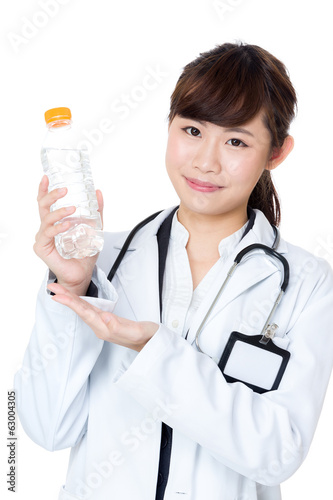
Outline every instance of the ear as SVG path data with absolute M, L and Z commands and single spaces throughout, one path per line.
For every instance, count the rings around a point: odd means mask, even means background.
M 288 135 L 284 141 L 283 145 L 279 148 L 274 148 L 269 159 L 267 164 L 266 167 L 267 170 L 272 170 L 274 169 L 284 161 L 293 149 L 294 145 L 294 140 L 292 136 Z

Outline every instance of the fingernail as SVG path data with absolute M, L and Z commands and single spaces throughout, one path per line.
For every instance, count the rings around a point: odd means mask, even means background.
M 76 208 L 75 206 L 69 206 L 71 207 L 67 207 L 65 208 L 66 212 L 72 212 L 77 209 Z
M 58 188 L 58 193 L 61 194 L 65 193 L 66 189 L 67 188 Z

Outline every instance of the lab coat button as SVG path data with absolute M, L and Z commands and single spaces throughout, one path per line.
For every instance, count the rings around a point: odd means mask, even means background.
M 172 322 L 172 326 L 173 328 L 177 328 L 179 324 L 179 321 L 177 320 L 173 320 Z

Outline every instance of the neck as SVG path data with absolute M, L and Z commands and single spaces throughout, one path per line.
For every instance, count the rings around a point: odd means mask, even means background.
M 198 214 L 190 211 L 181 205 L 178 212 L 178 219 L 189 232 L 189 237 L 186 248 L 191 269 L 192 279 L 194 289 L 220 257 L 218 247 L 221 240 L 229 236 L 241 228 L 248 220 L 247 216 L 246 207 L 242 214 L 231 213 L 213 216 L 214 215 Z
M 246 222 L 248 220 L 246 207 L 242 210 L 229 212 L 224 214 L 211 215 L 195 213 L 180 205 L 178 212 L 178 220 L 188 231 L 190 236 L 189 243 L 197 242 L 204 246 L 212 244 L 216 248 L 221 240 L 229 236 L 241 228 Z

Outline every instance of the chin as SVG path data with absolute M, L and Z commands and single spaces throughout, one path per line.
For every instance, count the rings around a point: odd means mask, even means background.
M 220 208 L 208 206 L 204 204 L 200 205 L 201 204 L 186 204 L 181 202 L 181 207 L 188 212 L 191 212 L 196 214 L 199 215 L 216 216 L 221 215 L 227 211 Z
M 226 202 L 218 204 L 197 198 L 194 202 L 193 200 L 187 203 L 186 204 L 186 200 L 180 202 L 180 206 L 187 212 L 191 212 L 194 214 L 208 216 L 212 217 L 221 216 L 235 214 L 233 215 L 239 214 L 241 216 L 247 212 L 247 201 L 240 203 L 232 203 L 226 200 Z

